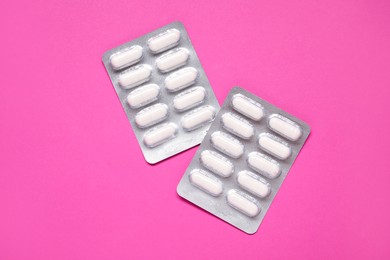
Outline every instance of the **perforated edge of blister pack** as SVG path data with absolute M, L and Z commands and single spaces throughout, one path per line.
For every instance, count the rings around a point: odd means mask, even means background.
M 141 37 L 105 52 L 102 59 L 105 67 L 138 141 L 146 161 L 150 164 L 154 164 L 199 144 L 203 139 L 211 123 L 220 107 L 206 75 L 191 42 L 186 30 L 181 22 L 173 22 Z
M 234 87 L 230 92 L 203 141 L 177 187 L 177 193 L 184 198 L 225 221 L 251 235 L 257 231 L 271 204 L 310 133 L 310 127 L 303 121 L 289 114 L 277 107 L 239 87 Z

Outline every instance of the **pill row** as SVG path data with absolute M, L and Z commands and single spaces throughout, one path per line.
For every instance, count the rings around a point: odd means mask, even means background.
M 181 125 L 184 130 L 189 132 L 201 127 L 210 122 L 214 119 L 216 112 L 215 108 L 211 106 L 203 106 L 191 111 L 183 116 L 181 120 Z M 157 146 L 175 137 L 178 132 L 178 128 L 177 124 L 171 122 L 156 126 L 145 133 L 143 140 L 144 144 L 148 147 L 152 148 Z M 152 106 L 138 112 L 135 118 L 137 126 L 142 128 L 153 125 L 162 121 L 168 118 L 168 106 L 165 104 L 156 104 Z
M 118 81 L 120 86 L 124 89 L 130 89 L 134 87 L 138 86 L 150 80 L 152 76 L 152 67 L 146 64 L 142 64 L 137 66 L 134 66 L 120 73 Z M 160 73 L 166 73 L 174 70 L 187 64 L 189 57 L 189 51 L 184 48 L 178 48 L 160 56 L 156 61 L 155 64 Z M 197 74 L 196 70 L 187 69 L 179 72 L 180 77 L 178 78 L 178 74 L 173 74 L 165 79 L 165 85 L 169 87 L 166 89 L 174 91 L 187 86 L 194 82 L 196 78 Z M 176 89 L 171 85 L 174 85 L 177 84 Z M 140 62 L 141 58 L 135 62 L 136 63 Z M 117 54 L 114 54 L 114 58 Z
M 150 38 L 147 42 L 147 46 L 151 52 L 156 54 L 164 51 L 178 45 L 180 38 L 181 34 L 179 30 L 172 28 L 174 29 L 169 29 L 155 36 Z M 132 65 L 140 61 L 143 55 L 143 48 L 138 45 L 134 45 L 126 48 L 124 48 L 120 51 L 115 53 L 110 56 L 110 62 L 112 66 L 115 70 L 119 70 Z
M 176 22 L 159 29 L 149 34 L 107 52 L 103 57 L 104 63 L 142 149 L 146 160 L 150 163 L 155 163 L 200 143 L 219 108 L 218 103 L 182 23 Z
M 303 122 L 261 99 L 238 87 L 233 88 L 211 127 L 202 144 L 179 184 L 178 189 L 179 195 L 194 203 L 248 233 L 254 233 L 260 224 L 263 217 L 310 131 L 309 127 Z

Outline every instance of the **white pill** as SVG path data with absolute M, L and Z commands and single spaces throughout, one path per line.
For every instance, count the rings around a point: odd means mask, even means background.
M 152 71 L 150 67 L 146 65 L 140 65 L 130 68 L 131 69 L 125 71 L 119 75 L 119 77 L 118 81 L 120 86 L 125 89 L 129 89 L 139 85 L 149 80 L 151 76 Z
M 243 170 L 238 173 L 237 180 L 238 184 L 243 188 L 249 192 L 261 198 L 268 196 L 271 190 L 270 188 L 270 184 L 255 174 L 249 171 Z
M 177 45 L 180 39 L 180 31 L 176 29 L 170 29 L 160 34 L 149 39 L 147 43 L 149 48 L 152 53 L 159 53 Z
M 131 108 L 138 108 L 142 106 L 146 105 L 158 99 L 158 97 L 160 94 L 160 87 L 156 84 L 149 84 L 142 87 L 140 87 L 130 93 L 127 97 L 127 101 Z
M 271 130 L 272 130 L 286 138 L 292 141 L 296 141 L 300 138 L 302 134 L 302 130 L 300 126 L 294 122 L 287 118 L 277 114 L 274 114 L 269 117 L 268 124 Z
M 240 94 L 237 94 L 232 97 L 232 103 L 233 109 L 234 109 L 238 112 L 248 117 L 253 120 L 258 121 L 264 116 L 264 112 L 262 106 L 258 103 Z
M 238 158 L 243 155 L 244 151 L 244 147 L 242 143 L 228 134 L 219 131 L 215 132 L 211 135 L 211 142 L 212 144 L 216 149 L 233 158 Z
M 280 159 L 284 160 L 288 158 L 291 154 L 291 149 L 288 145 L 288 144 L 284 142 L 280 139 L 270 134 L 260 134 L 259 136 L 258 143 L 261 149 L 271 154 Z
M 235 115 L 231 113 L 226 113 L 222 115 L 221 120 L 223 127 L 230 132 L 244 139 L 248 139 L 252 137 L 254 134 L 254 127 L 246 120 Z
M 154 147 L 159 145 L 175 137 L 177 133 L 177 126 L 173 123 L 167 123 L 155 127 L 146 132 L 143 139 L 144 144 L 149 147 Z
M 187 49 L 182 48 L 178 48 L 163 55 L 158 58 L 157 57 L 156 64 L 157 68 L 162 72 L 168 72 L 182 66 L 186 64 L 189 58 L 189 53 Z
M 206 94 L 206 90 L 202 87 L 195 87 L 183 92 L 174 97 L 173 101 L 173 105 L 175 109 L 179 111 L 183 111 L 188 110 L 188 109 L 200 104 L 205 100 Z
M 229 177 L 234 171 L 234 167 L 231 161 L 226 158 L 223 156 L 213 151 L 206 150 L 201 153 L 200 158 L 201 164 L 206 168 L 219 175 L 223 177 Z
M 247 161 L 249 165 L 252 169 L 268 178 L 273 179 L 279 176 L 281 172 L 281 168 L 278 162 L 269 157 L 257 152 L 253 152 L 248 155 L 248 159 Z
M 138 127 L 143 128 L 153 125 L 162 121 L 168 117 L 168 106 L 165 104 L 159 103 L 146 108 L 138 112 L 135 117 L 135 121 Z
M 136 45 L 119 52 L 112 55 L 111 54 L 110 60 L 112 67 L 116 70 L 123 69 L 121 68 L 127 67 L 136 63 L 141 60 L 143 53 L 143 49 L 140 45 Z
M 210 194 L 210 195 L 217 196 L 221 194 L 223 190 L 223 186 L 222 182 L 215 177 L 211 175 L 211 174 L 204 170 L 199 169 L 196 169 L 192 170 L 189 176 L 191 184 Z
M 204 106 L 197 109 L 191 111 L 182 117 L 181 124 L 184 130 L 189 131 L 193 130 L 202 126 L 210 122 L 214 119 L 216 112 L 214 107 L 210 106 Z
M 168 91 L 173 92 L 174 92 L 194 84 L 198 76 L 198 72 L 195 68 L 189 67 L 188 68 L 184 68 L 179 70 L 175 72 L 170 75 L 165 79 L 164 84 Z
M 229 190 L 227 197 L 228 204 L 237 210 L 241 212 L 250 217 L 254 217 L 260 213 L 260 209 L 256 202 L 256 200 L 248 195 L 245 194 L 237 190 Z

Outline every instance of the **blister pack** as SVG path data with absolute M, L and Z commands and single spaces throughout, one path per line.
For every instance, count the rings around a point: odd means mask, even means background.
M 256 232 L 268 209 L 310 132 L 310 128 L 306 123 L 239 87 L 235 87 L 230 92 L 179 184 L 177 190 L 179 195 L 225 221 L 251 235 Z
M 203 139 L 211 123 L 219 109 L 219 105 L 201 64 L 182 23 L 175 22 L 106 52 L 103 56 L 103 62 L 122 105 L 134 131 L 145 158 L 147 162 L 154 164 L 187 149 L 199 144 Z

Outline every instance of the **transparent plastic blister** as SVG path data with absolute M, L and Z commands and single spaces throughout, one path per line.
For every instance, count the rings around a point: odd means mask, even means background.
M 230 92 L 179 184 L 177 190 L 179 195 L 225 221 L 249 234 L 256 232 L 293 163 L 306 140 L 310 132 L 310 128 L 306 123 L 239 87 L 235 87 Z
M 103 62 L 122 105 L 135 133 L 137 139 L 147 162 L 153 164 L 158 162 L 199 144 L 203 139 L 219 108 L 216 98 L 186 31 L 182 23 L 174 22 L 141 37 L 106 52 L 103 56 Z

